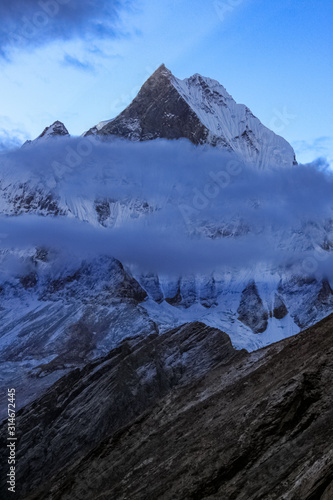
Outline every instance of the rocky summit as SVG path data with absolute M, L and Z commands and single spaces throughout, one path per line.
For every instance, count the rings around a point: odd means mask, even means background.
M 271 166 L 279 166 L 296 164 L 295 153 L 289 143 L 263 125 L 245 105 L 236 103 L 224 87 L 215 80 L 196 74 L 189 78 L 183 80 L 177 79 L 163 63 L 144 84 L 137 96 L 126 109 L 113 119 L 99 124 L 88 131 L 86 135 L 95 135 L 105 138 L 113 135 L 139 141 L 145 141 L 159 138 L 172 139 L 186 138 L 195 144 L 208 144 L 239 154 L 244 161 L 249 161 L 262 168 L 268 161 Z
M 29 500 L 110 499 L 167 499 L 326 500 L 332 498 L 333 433 L 332 424 L 333 412 L 331 384 L 333 367 L 333 315 L 298 335 L 252 353 L 234 350 L 226 334 L 199 323 L 185 325 L 161 336 L 137 337 L 126 340 L 108 355 L 80 370 L 75 370 L 52 386 L 44 396 L 20 411 L 16 420 L 21 432 L 19 448 L 17 482 L 20 488 L 20 498 Z

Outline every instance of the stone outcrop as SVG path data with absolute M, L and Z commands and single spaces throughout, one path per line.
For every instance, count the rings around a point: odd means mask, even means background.
M 268 323 L 268 312 L 265 308 L 263 304 L 262 300 L 258 292 L 255 282 L 251 280 L 243 291 L 238 309 L 238 319 L 251 329 L 255 333 L 261 333 L 265 331 L 267 327 Z
M 288 313 L 288 311 L 286 306 L 284 303 L 282 298 L 277 293 L 275 296 L 273 313 L 273 317 L 279 320 L 284 318 Z

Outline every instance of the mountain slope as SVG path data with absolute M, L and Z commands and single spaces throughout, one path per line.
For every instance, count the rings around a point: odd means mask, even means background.
M 245 161 L 249 161 L 263 168 L 268 162 L 272 166 L 282 166 L 296 163 L 295 154 L 291 146 L 281 137 L 276 135 L 259 121 L 246 106 L 236 103 L 224 88 L 216 81 L 196 74 L 186 80 L 179 80 L 162 64 L 142 87 L 138 95 L 128 107 L 114 119 L 107 122 L 103 122 L 89 130 L 86 135 L 96 134 L 103 137 L 111 135 L 115 135 L 141 141 L 152 140 L 158 138 L 175 139 L 186 138 L 195 144 L 208 144 L 236 152 Z
M 48 249 L 52 258 L 54 246 L 74 245 L 77 255 L 86 245 L 91 252 L 91 242 L 96 239 L 95 252 L 110 253 L 129 268 L 147 296 L 141 308 L 163 332 L 188 321 L 200 321 L 228 332 L 235 347 L 253 350 L 291 335 L 323 318 L 333 310 L 332 282 L 322 272 L 312 273 L 303 264 L 307 259 L 328 262 L 332 254 L 333 228 L 331 212 L 326 211 L 327 198 L 317 196 L 315 200 L 319 215 L 305 207 L 302 197 L 320 174 L 313 174 L 307 180 L 308 170 L 302 166 L 263 171 L 241 164 L 239 174 L 230 177 L 229 183 L 222 187 L 215 180 L 235 159 L 235 155 L 203 146 L 196 147 L 186 141 L 166 141 L 132 142 L 119 139 L 105 143 L 93 137 L 77 139 L 62 137 L 38 142 L 32 146 L 1 160 L 0 205 L 2 233 L 14 233 L 14 247 L 21 233 L 27 233 L 25 226 L 41 226 L 31 243 L 25 262 L 21 249 L 13 252 L 24 264 L 40 278 L 39 269 L 29 267 L 29 260 L 40 247 Z M 3 318 L 8 317 L 12 308 L 7 291 L 15 289 L 6 285 L 9 277 L 0 275 Z M 3 238 L 0 260 L 4 269 L 13 249 L 10 238 Z M 21 297 L 22 283 L 29 274 L 28 270 L 15 272 L 17 297 Z M 91 152 L 76 164 L 65 163 L 67 156 L 83 150 Z M 17 320 L 24 321 L 28 318 L 24 298 L 17 310 Z M 32 285 L 30 293 L 35 308 L 40 298 L 37 285 Z M 193 266 L 187 266 L 198 247 L 205 250 Z M 206 192 L 215 194 L 213 199 L 204 199 L 205 206 L 200 207 L 197 199 Z M 68 274 L 80 273 L 80 261 Z M 259 260 L 271 251 L 273 256 L 268 262 Z M 190 217 L 182 217 L 184 205 L 190 210 Z M 81 298 L 85 297 L 85 284 L 80 281 Z M 72 231 L 85 243 L 77 245 Z M 248 266 L 247 254 L 257 254 Z M 233 250 L 242 257 L 233 263 Z M 158 262 L 167 260 L 167 272 Z M 184 260 L 183 246 L 189 252 Z M 277 259 L 281 250 L 282 266 Z M 2 329 L 11 327 L 6 320 Z M 52 244 L 43 234 L 51 235 Z M 177 265 L 179 251 L 182 265 Z M 144 266 L 137 264 L 137 254 Z M 96 281 L 101 276 L 96 269 Z M 149 269 L 151 261 L 156 269 Z M 318 192 L 324 188 L 320 182 Z M 306 195 L 306 204 L 311 206 Z M 282 215 L 280 222 L 279 205 Z
M 24 431 L 21 466 L 24 471 L 30 455 L 32 467 L 36 474 L 24 475 L 20 483 L 25 490 L 43 479 L 43 463 L 58 450 L 62 438 L 68 455 L 74 449 L 77 457 L 77 440 L 66 438 L 75 417 L 79 422 L 81 450 L 85 449 L 87 441 L 82 436 L 99 435 L 99 445 L 59 472 L 30 495 L 22 498 L 60 500 L 72 499 L 111 498 L 132 500 L 145 498 L 164 499 L 184 499 L 295 500 L 329 500 L 332 489 L 333 441 L 332 426 L 333 410 L 331 384 L 333 365 L 333 315 L 301 334 L 250 354 L 245 353 L 234 356 L 222 333 L 218 342 L 218 332 L 209 332 L 203 325 L 197 324 L 161 336 L 157 342 L 161 346 L 165 361 L 161 365 L 159 349 L 145 361 L 148 346 L 157 341 L 153 338 L 129 341 L 100 363 L 80 372 L 76 372 L 56 384 L 44 398 L 20 412 L 19 421 Z M 123 413 L 124 425 L 117 433 L 115 428 L 103 439 L 97 418 L 105 403 L 99 407 L 98 401 L 112 401 L 119 389 L 109 381 L 119 369 L 118 377 L 127 395 L 135 389 L 134 401 L 146 404 L 146 412 L 141 405 L 141 416 L 126 425 L 127 413 Z M 175 354 L 183 351 L 183 385 L 173 389 L 151 408 L 149 402 L 142 398 L 142 384 L 130 384 L 134 366 L 144 379 L 144 387 L 157 382 L 155 371 L 150 380 L 149 371 L 152 363 L 176 375 Z M 54 407 L 55 415 L 44 423 L 45 433 L 35 432 L 48 404 Z M 116 367 L 114 360 L 126 354 L 125 346 L 128 353 L 125 370 Z M 91 423 L 86 405 L 91 394 L 94 419 Z M 200 344 L 200 360 L 190 349 Z M 104 425 L 114 425 L 112 413 Z M 215 362 L 210 358 L 215 348 Z M 72 388 L 67 382 L 72 376 Z M 163 386 L 163 376 L 157 384 Z M 53 461 L 53 473 L 58 468 Z
M 25 261 L 28 266 L 24 273 L 2 284 L 0 291 L 1 304 L 0 309 L 1 330 L 0 335 L 0 361 L 1 365 L 0 386 L 3 393 L 5 387 L 12 384 L 20 395 L 16 409 L 33 400 L 64 374 L 76 367 L 81 367 L 89 361 L 106 354 L 126 337 L 144 332 L 148 334 L 155 333 L 157 328 L 140 304 L 146 297 L 146 293 L 129 273 L 125 271 L 120 262 L 110 257 L 102 257 L 81 262 L 74 262 L 72 266 L 60 264 L 45 248 L 25 256 Z M 0 419 L 5 417 L 6 406 L 2 404 L 0 410 Z M 16 268 L 21 267 L 24 261 L 16 261 Z
M 124 341 L 106 357 L 102 358 L 80 370 L 73 371 L 55 385 L 40 399 L 20 412 L 18 420 L 21 436 L 18 460 L 18 487 L 21 497 L 57 471 L 87 453 L 97 444 L 111 433 L 115 432 L 151 407 L 164 396 L 172 391 L 176 386 L 185 385 L 201 377 L 219 363 L 227 365 L 246 356 L 246 351 L 235 351 L 228 336 L 219 330 L 207 327 L 199 322 L 182 326 L 161 336 L 157 334 L 147 336 L 141 335 Z M 42 467 L 40 461 L 41 452 L 44 456 Z M 39 439 L 30 439 L 38 434 Z M 41 450 L 49 450 L 46 454 Z
M 332 276 L 333 222 L 331 199 L 333 183 L 329 176 L 310 167 L 292 165 L 293 152 L 285 141 L 266 129 L 243 105 L 238 105 L 218 82 L 196 75 L 183 81 L 177 79 L 162 65 L 145 84 L 134 102 L 115 120 L 101 123 L 86 137 L 70 138 L 63 124 L 55 121 L 31 145 L 0 157 L 0 358 L 2 365 L 0 388 L 5 389 L 11 380 L 20 391 L 20 405 L 29 402 L 71 369 L 103 355 L 126 337 L 143 332 L 164 332 L 188 322 L 198 321 L 227 332 L 235 348 L 251 351 L 292 335 L 333 312 Z

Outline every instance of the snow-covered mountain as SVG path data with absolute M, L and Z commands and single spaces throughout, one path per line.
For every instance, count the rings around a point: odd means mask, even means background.
M 45 128 L 38 138 L 38 139 L 42 138 L 58 136 L 68 136 L 69 134 L 68 130 L 66 128 L 63 123 L 59 121 L 55 121 L 53 124 Z
M 184 323 L 199 321 L 228 333 L 235 347 L 253 350 L 292 335 L 333 312 L 333 296 L 330 277 L 325 275 L 333 247 L 333 216 L 330 201 L 331 185 L 323 176 L 295 164 L 294 152 L 287 142 L 262 125 L 245 106 L 237 104 L 219 83 L 197 75 L 181 81 L 162 65 L 144 85 L 130 106 L 113 120 L 100 123 L 81 138 L 71 138 L 62 122 L 55 122 L 27 147 L 0 157 L 0 360 L 3 367 L 0 386 L 14 380 L 21 393 L 22 402 L 27 402 L 69 370 L 105 354 L 125 337 L 166 331 Z M 313 213 L 310 197 L 318 191 Z M 303 265 L 307 258 L 311 265 Z
M 47 139 L 55 137 L 60 137 L 69 136 L 69 133 L 67 129 L 63 123 L 57 120 L 52 124 L 51 125 L 46 127 L 40 135 L 35 139 L 33 141 L 29 140 L 24 143 L 24 147 L 25 146 L 34 142 L 39 141 L 42 139 Z
M 195 144 L 208 144 L 238 153 L 243 160 L 254 163 L 260 167 L 267 165 L 274 166 L 282 166 L 296 163 L 295 154 L 292 148 L 288 142 L 264 126 L 251 112 L 245 105 L 236 103 L 224 87 L 215 80 L 196 74 L 189 78 L 181 80 L 176 77 L 162 64 L 142 87 L 138 95 L 128 107 L 114 119 L 99 124 L 88 131 L 86 135 L 93 134 L 104 136 L 115 135 L 141 141 L 152 140 L 158 138 L 175 139 L 186 138 Z

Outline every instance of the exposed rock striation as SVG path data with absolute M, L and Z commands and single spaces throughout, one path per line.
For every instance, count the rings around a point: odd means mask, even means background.
M 268 311 L 264 307 L 262 300 L 258 292 L 255 282 L 251 280 L 243 291 L 242 294 L 240 304 L 238 308 L 238 319 L 243 322 L 246 326 L 250 327 L 254 333 L 261 333 L 265 331 L 267 327 L 268 319 Z
M 161 336 L 155 334 L 148 337 L 140 336 L 124 341 L 106 357 L 87 366 L 81 370 L 75 370 L 55 384 L 43 397 L 25 408 L 18 415 L 18 426 L 20 434 L 20 444 L 18 454 L 18 477 L 17 482 L 21 497 L 28 490 L 36 486 L 48 477 L 85 454 L 106 437 L 125 425 L 150 408 L 175 387 L 187 384 L 203 376 L 211 369 L 219 364 L 228 365 L 236 359 L 242 359 L 247 356 L 247 351 L 235 351 L 227 334 L 216 329 L 207 327 L 201 323 L 193 323 L 173 330 Z
M 199 371 L 191 372 L 184 370 L 186 385 L 170 392 L 137 419 L 101 440 L 96 448 L 74 463 L 69 464 L 51 480 L 47 480 L 48 472 L 57 468 L 51 457 L 57 460 L 60 444 L 66 455 L 78 446 L 77 435 L 81 433 L 80 445 L 83 450 L 93 432 L 100 432 L 96 417 L 110 402 L 102 396 L 117 393 L 110 381 L 110 365 L 115 353 L 98 368 L 94 379 L 92 367 L 81 373 L 72 374 L 73 382 L 68 379 L 57 384 L 45 398 L 26 408 L 20 415 L 18 420 L 22 431 L 20 466 L 25 472 L 19 481 L 25 491 L 43 480 L 44 484 L 25 498 L 43 500 L 103 499 L 132 500 L 147 498 L 168 500 L 203 499 L 274 500 L 328 500 L 332 494 L 333 438 L 333 398 L 331 388 L 333 365 L 333 315 L 303 333 L 247 355 L 227 359 L 227 365 L 223 362 L 196 380 Z M 133 386 L 127 386 L 127 375 L 133 366 L 129 361 L 118 379 L 128 396 Z M 137 385 L 138 392 L 133 401 L 144 403 L 143 388 Z M 91 406 L 92 388 L 96 388 L 92 402 L 101 396 L 104 404 Z M 92 420 L 87 427 L 84 417 L 89 407 Z M 102 422 L 110 423 L 116 410 L 114 409 Z M 173 334 L 166 337 L 168 343 L 180 336 Z M 131 349 L 129 342 L 117 350 Z M 45 430 L 42 436 L 38 431 L 40 424 Z M 119 409 L 125 404 L 123 398 L 119 403 Z M 65 416 L 76 418 L 75 430 L 72 419 Z M 198 365 L 205 366 L 195 358 Z

